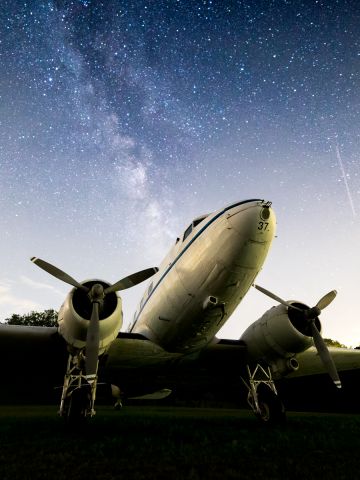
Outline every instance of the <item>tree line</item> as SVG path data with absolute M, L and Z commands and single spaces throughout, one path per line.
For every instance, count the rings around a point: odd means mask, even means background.
M 57 326 L 57 322 L 58 312 L 53 309 L 49 309 L 41 312 L 32 311 L 29 313 L 21 315 L 17 314 L 14 314 L 9 317 L 5 319 L 3 323 L 10 325 L 36 326 L 52 327 Z

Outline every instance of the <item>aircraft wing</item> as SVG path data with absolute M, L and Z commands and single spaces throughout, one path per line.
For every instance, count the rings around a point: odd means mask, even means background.
M 124 333 L 120 332 L 115 340 L 110 347 L 107 353 L 103 368 L 105 375 L 114 375 L 117 371 L 120 375 L 128 370 L 133 371 L 137 369 L 154 369 L 169 368 L 178 362 L 182 355 L 178 353 L 172 353 L 166 351 L 158 345 L 139 334 Z
M 289 374 L 287 378 L 294 378 L 327 373 L 317 351 L 313 346 L 307 350 L 297 355 L 297 357 L 299 364 L 299 369 Z M 329 350 L 338 371 L 341 372 L 355 370 L 360 370 L 360 349 L 353 349 L 329 347 Z
M 190 404 L 211 398 L 214 405 L 246 406 L 247 392 L 240 378 L 244 374 L 247 363 L 247 347 L 240 340 L 218 340 L 201 351 L 187 355 L 174 354 L 166 352 L 158 346 L 143 338 L 128 334 L 115 340 L 110 350 L 104 372 L 107 381 L 116 385 L 121 385 L 124 396 L 131 397 L 137 394 L 142 395 L 163 389 L 173 390 L 173 402 L 184 401 Z M 342 390 L 336 389 L 314 347 L 298 355 L 299 369 L 276 382 L 279 393 L 287 408 L 296 410 L 359 411 L 360 405 L 355 404 L 354 393 L 360 379 L 360 350 L 353 349 L 329 348 L 343 384 Z
M 25 404 L 35 402 L 45 403 L 59 402 L 67 365 L 68 355 L 67 345 L 56 327 L 40 327 L 0 324 L 0 353 L 2 361 L 1 373 L 3 386 L 0 397 L 0 403 L 16 403 Z M 128 389 L 129 395 L 140 393 L 152 393 L 156 388 L 158 376 L 163 377 L 178 360 L 181 355 L 168 353 L 154 343 L 137 334 L 120 333 L 99 363 L 99 384 L 108 383 L 116 383 Z
M 2 385 L 0 402 L 27 403 L 32 399 L 42 403 L 54 400 L 55 388 L 63 383 L 64 373 L 66 369 L 67 351 L 65 342 L 57 332 L 57 328 L 13 325 L 0 325 L 0 348 Z
M 335 388 L 323 365 L 315 348 L 310 349 L 298 355 L 299 367 L 297 371 L 293 372 L 277 383 L 278 390 L 279 394 L 288 410 L 322 411 L 337 412 L 351 412 L 358 413 L 360 409 L 357 392 L 357 387 L 360 381 L 360 350 L 356 349 L 336 348 L 328 348 L 336 366 L 343 387 L 339 390 Z
M 102 360 L 99 367 L 99 381 L 121 386 L 125 396 L 146 395 L 168 388 L 181 398 L 200 398 L 210 392 L 221 401 L 238 402 L 243 405 L 246 397 L 246 392 L 240 378 L 247 363 L 247 348 L 241 340 L 218 340 L 201 351 L 186 355 L 168 352 L 139 334 L 120 333 Z M 67 351 L 66 344 L 55 328 L 0 325 L 0 350 L 2 358 L 3 385 L 8 387 L 2 390 L 1 402 L 58 401 L 67 361 Z M 326 402 L 328 410 L 334 406 L 329 400 L 338 394 L 326 372 L 315 348 L 311 348 L 297 355 L 299 369 L 291 373 L 279 382 L 279 390 L 287 406 L 299 408 L 322 408 Z M 360 350 L 353 349 L 329 348 L 343 383 L 342 400 L 354 410 L 353 392 L 360 378 Z

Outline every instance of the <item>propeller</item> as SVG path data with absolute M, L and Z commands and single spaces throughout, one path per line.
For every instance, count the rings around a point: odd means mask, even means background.
M 32 256 L 31 261 L 48 273 L 58 279 L 64 282 L 80 289 L 87 293 L 89 290 L 88 288 L 82 285 L 70 276 L 58 268 L 45 261 L 40 259 L 41 258 L 33 257 Z
M 289 308 L 293 308 L 302 312 L 303 312 L 303 310 L 297 307 L 292 305 L 288 302 L 282 299 L 273 293 L 266 289 L 258 285 L 254 284 L 253 283 L 253 287 L 279 303 L 284 305 L 288 307 Z
M 102 306 L 105 295 L 103 287 L 101 284 L 94 284 L 89 294 L 89 297 L 92 303 L 92 311 L 89 325 L 87 330 L 86 343 L 85 371 L 89 382 L 94 381 L 97 373 L 97 365 L 99 353 L 100 333 L 99 307 Z
M 158 267 L 151 267 L 153 268 L 146 269 L 135 273 L 123 278 L 111 286 L 106 288 L 104 292 L 106 296 L 106 294 L 113 292 L 124 290 L 132 287 L 144 281 L 153 275 L 158 271 Z
M 140 283 L 151 277 L 158 271 L 157 267 L 147 269 L 137 272 L 125 277 L 109 287 L 105 288 L 99 283 L 94 284 L 91 289 L 83 285 L 66 273 L 49 263 L 36 257 L 32 257 L 31 261 L 39 267 L 54 277 L 87 293 L 88 297 L 92 304 L 92 309 L 91 316 L 87 332 L 85 348 L 86 353 L 85 368 L 87 379 L 89 383 L 94 382 L 97 372 L 97 365 L 99 353 L 100 339 L 100 312 L 103 306 L 105 296 L 110 293 L 127 289 Z
M 341 388 L 341 382 L 334 362 L 329 352 L 328 348 L 321 335 L 317 327 L 315 322 L 317 318 L 321 313 L 335 298 L 337 294 L 337 290 L 332 290 L 321 298 L 313 308 L 301 308 L 286 301 L 266 289 L 255 284 L 253 285 L 256 289 L 278 302 L 288 307 L 301 312 L 303 316 L 304 321 L 309 324 L 314 343 L 320 358 L 326 370 L 337 388 Z

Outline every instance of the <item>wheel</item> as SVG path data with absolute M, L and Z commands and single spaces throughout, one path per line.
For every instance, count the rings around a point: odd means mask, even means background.
M 267 384 L 261 383 L 257 389 L 258 401 L 260 412 L 256 414 L 259 419 L 264 423 L 271 424 L 280 424 L 286 422 L 286 415 L 284 406 L 281 400 Z
M 68 400 L 68 404 L 66 412 L 66 417 L 67 421 L 71 424 L 78 424 L 84 422 L 88 416 L 88 411 L 90 407 L 91 396 L 88 388 L 82 387 L 74 390 L 71 394 Z

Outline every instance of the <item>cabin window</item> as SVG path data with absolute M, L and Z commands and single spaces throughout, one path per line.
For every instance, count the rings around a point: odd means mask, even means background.
M 192 223 L 185 231 L 184 233 L 183 240 L 184 242 L 185 240 L 188 236 L 189 236 L 192 231 L 193 225 L 192 227 Z

